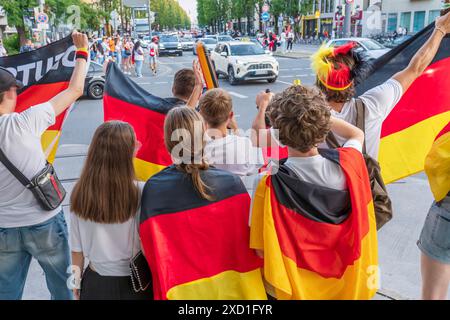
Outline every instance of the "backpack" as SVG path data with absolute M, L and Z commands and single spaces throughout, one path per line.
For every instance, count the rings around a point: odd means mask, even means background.
M 381 169 L 378 161 L 366 154 L 366 144 L 364 140 L 363 150 L 363 154 L 368 171 L 372 193 L 374 207 L 375 211 L 377 230 L 381 229 L 382 226 L 392 219 L 393 215 L 392 204 L 381 174 Z M 356 122 L 356 126 L 365 133 L 365 107 L 364 102 L 360 99 L 356 97 L 355 102 L 357 111 Z M 333 133 L 329 132 L 326 141 L 330 148 L 337 148 L 341 147 Z

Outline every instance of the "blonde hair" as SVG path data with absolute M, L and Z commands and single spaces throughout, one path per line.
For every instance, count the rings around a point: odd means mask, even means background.
M 202 116 L 208 125 L 215 128 L 221 125 L 227 121 L 232 111 L 232 99 L 230 95 L 225 91 L 221 89 L 212 89 L 207 91 L 199 101 L 199 106 L 200 112 Z
M 195 188 L 201 197 L 212 202 L 213 198 L 208 192 L 210 189 L 201 178 L 200 172 L 210 169 L 204 157 L 204 150 L 206 142 L 204 139 L 205 134 L 205 130 L 202 117 L 198 112 L 186 107 L 175 107 L 167 114 L 164 125 L 164 136 L 166 148 L 171 154 L 177 169 L 191 176 Z M 190 154 L 185 154 L 181 155 L 171 151 L 182 142 L 184 148 L 182 152 L 186 151 Z M 195 141 L 201 141 L 200 145 Z M 185 134 L 191 135 L 187 138 Z M 176 135 L 175 139 L 171 138 Z

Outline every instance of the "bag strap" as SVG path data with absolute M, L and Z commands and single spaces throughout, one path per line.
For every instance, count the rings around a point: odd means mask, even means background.
M 364 103 L 361 98 L 357 98 L 355 99 L 356 109 L 356 127 L 363 131 L 364 135 L 366 133 L 365 130 L 365 107 Z M 363 150 L 363 154 L 366 154 L 366 137 L 364 137 Z
M 31 184 L 30 180 L 23 175 L 23 173 L 18 170 L 10 161 L 6 156 L 2 150 L 0 148 L 0 160 L 4 165 L 17 180 L 24 186 L 25 186 L 28 190 Z
M 341 146 L 337 140 L 337 139 L 333 132 L 329 131 L 329 132 L 326 138 L 326 142 L 329 148 L 334 149 L 340 148 Z

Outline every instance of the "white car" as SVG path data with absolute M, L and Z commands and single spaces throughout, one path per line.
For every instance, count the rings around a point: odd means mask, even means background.
M 341 39 L 336 39 L 330 40 L 327 44 L 327 46 L 335 46 L 335 47 L 344 45 L 350 42 L 356 42 L 358 49 L 362 51 L 368 55 L 372 59 L 376 59 L 380 57 L 391 50 L 389 49 L 383 46 L 383 45 L 372 39 L 366 38 L 343 38 Z
M 252 42 L 246 42 L 232 41 L 234 42 L 219 43 L 214 51 L 211 52 L 211 59 L 217 75 L 223 75 L 227 76 L 230 84 L 233 85 L 240 81 L 251 80 L 266 80 L 270 83 L 274 83 L 277 79 L 279 72 L 279 63 L 274 57 L 269 54 L 260 46 Z
M 205 46 L 207 51 L 210 52 L 214 50 L 217 44 L 217 40 L 214 38 L 201 38 L 197 40 L 193 47 L 193 54 L 196 55 L 197 55 L 197 42 L 199 41 L 203 42 Z

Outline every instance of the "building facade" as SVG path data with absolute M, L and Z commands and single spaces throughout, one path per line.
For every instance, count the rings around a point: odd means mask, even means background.
M 432 22 L 440 15 L 440 11 L 442 7 L 442 0 L 383 0 L 382 3 L 383 21 L 384 31 L 387 33 L 392 33 L 400 28 L 404 28 L 409 33 L 416 33 Z

